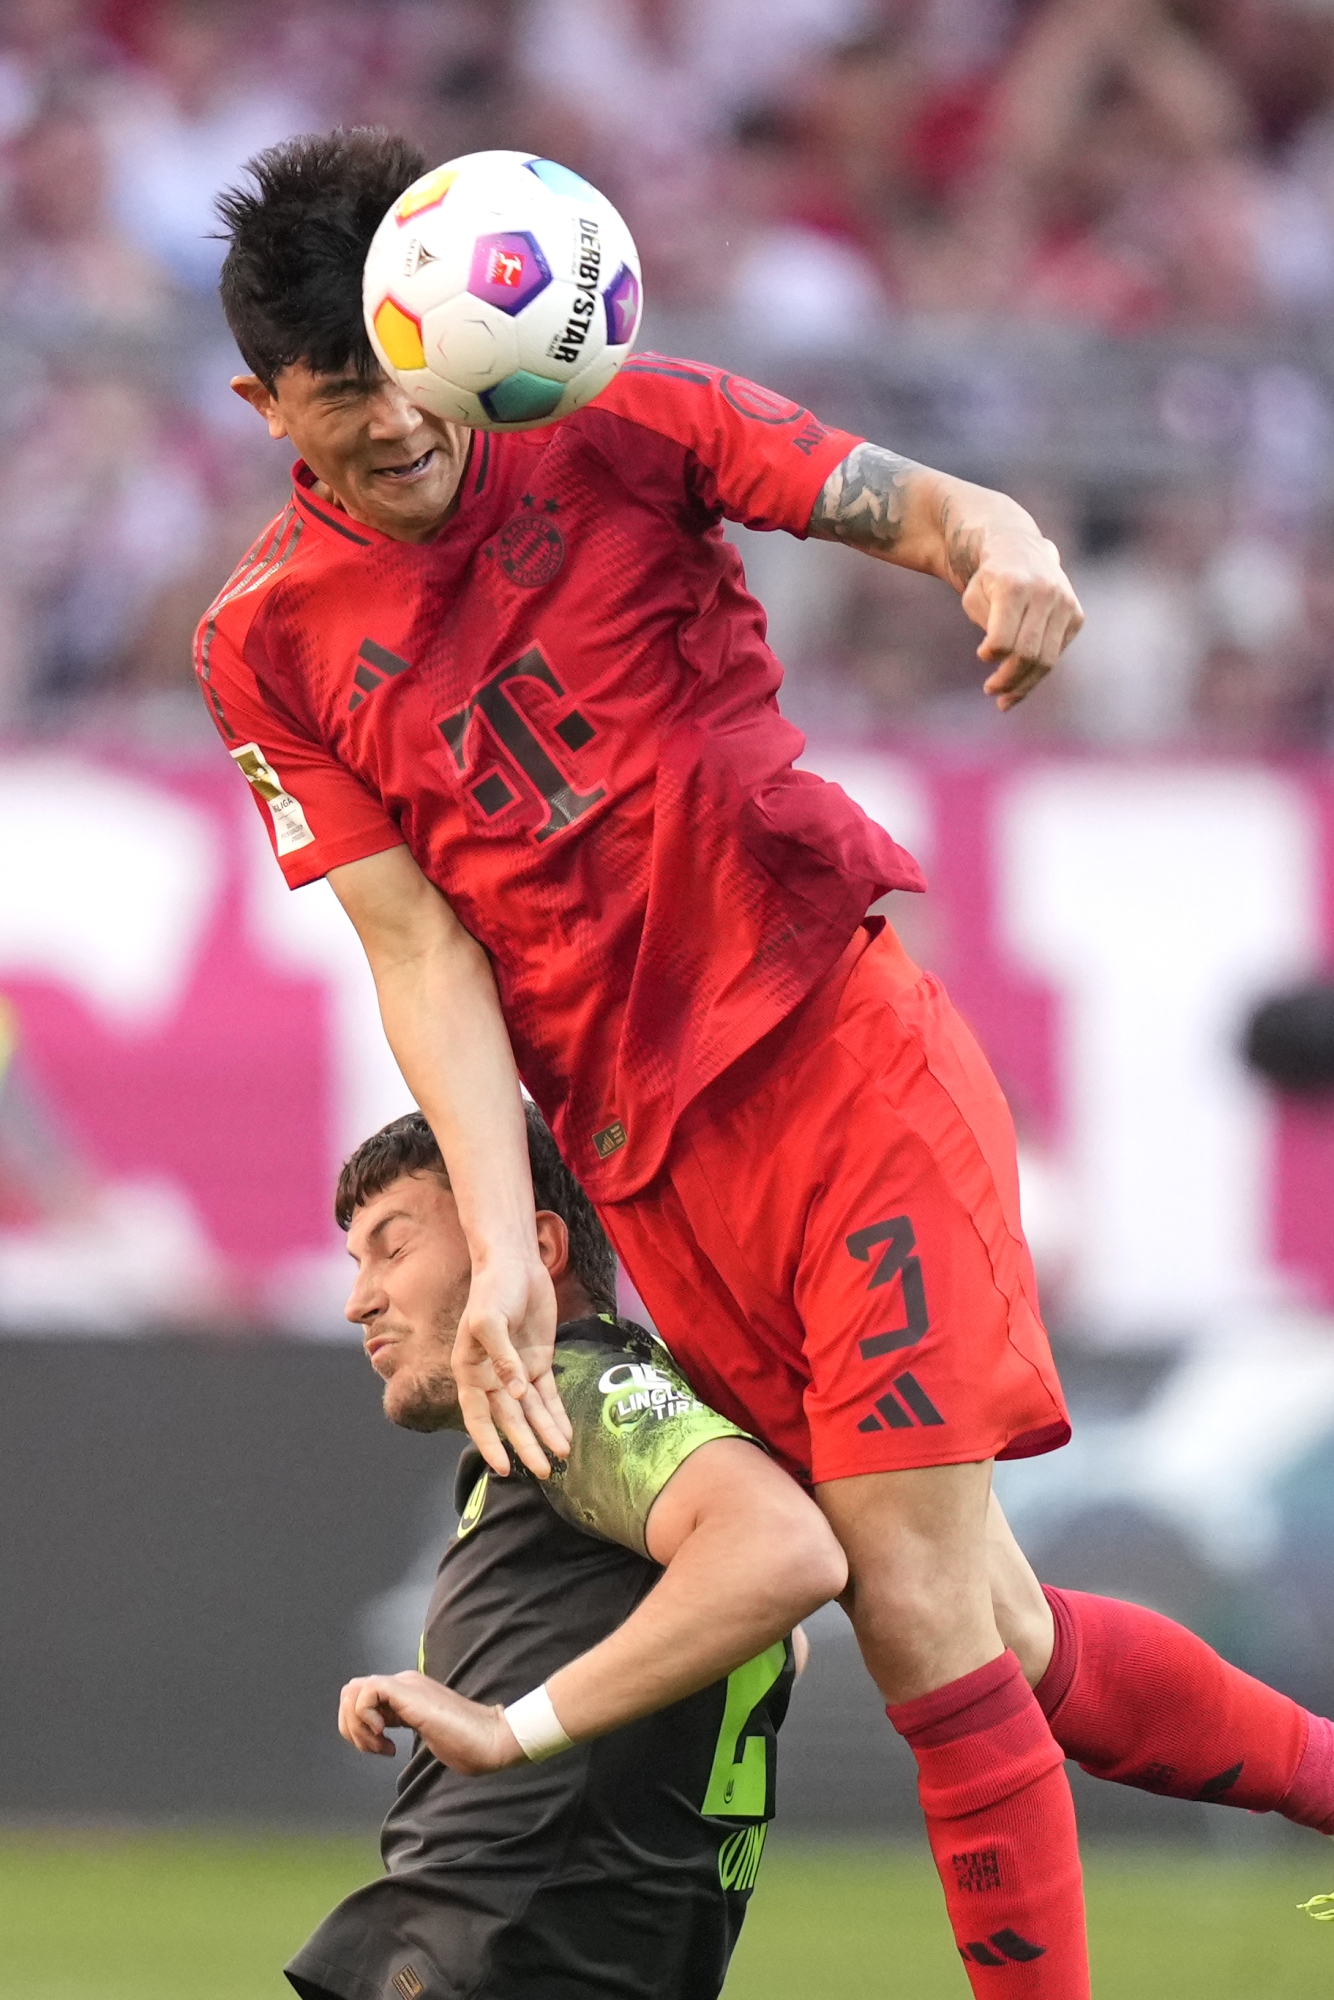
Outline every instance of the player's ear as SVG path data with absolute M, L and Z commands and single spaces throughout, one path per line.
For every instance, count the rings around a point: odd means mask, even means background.
M 553 1282 L 566 1273 L 569 1263 L 569 1231 L 562 1217 L 552 1211 L 539 1210 L 536 1215 L 536 1224 L 539 1254 Z
M 261 379 L 252 374 L 233 377 L 230 383 L 231 390 L 251 405 L 265 422 L 273 439 L 281 439 L 287 436 L 286 423 L 280 411 L 276 395 Z

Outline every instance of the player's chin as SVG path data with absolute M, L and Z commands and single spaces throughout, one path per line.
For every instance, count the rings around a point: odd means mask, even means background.
M 418 1432 L 428 1433 L 449 1427 L 458 1410 L 458 1392 L 453 1380 L 442 1376 L 409 1376 L 399 1373 L 385 1382 L 382 1405 L 385 1416 L 396 1426 Z

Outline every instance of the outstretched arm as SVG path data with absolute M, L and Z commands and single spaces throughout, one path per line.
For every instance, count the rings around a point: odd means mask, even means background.
M 501 1433 L 536 1477 L 547 1478 L 551 1468 L 541 1445 L 563 1457 L 571 1434 L 551 1370 L 556 1316 L 553 1287 L 538 1253 L 531 1181 L 519 1082 L 488 958 L 403 846 L 328 871 L 330 884 L 357 930 L 374 975 L 385 1032 L 400 1069 L 439 1144 L 471 1255 L 470 1296 L 457 1333 L 453 1361 L 462 1413 L 474 1442 L 497 1474 L 510 1471 Z
M 846 1561 L 817 1507 L 791 1479 L 750 1442 L 722 1437 L 700 1446 L 669 1479 L 648 1515 L 648 1551 L 666 1569 L 662 1579 L 614 1633 L 551 1677 L 545 1688 L 560 1725 L 572 1743 L 595 1737 L 684 1699 L 762 1653 L 846 1585 Z M 338 1728 L 359 1750 L 393 1755 L 385 1729 L 411 1726 L 444 1764 L 476 1774 L 521 1762 L 524 1755 L 502 1709 L 472 1702 L 418 1673 L 356 1679 L 342 1690 Z
M 812 537 L 843 541 L 891 563 L 937 576 L 959 591 L 966 614 L 986 633 L 977 656 L 993 669 L 984 687 L 1003 711 L 1015 706 L 1044 678 L 1083 623 L 1083 613 L 1053 543 L 1044 538 L 1030 515 L 1008 496 L 927 468 L 874 444 L 860 443 L 828 477 L 813 510 L 808 531 Z

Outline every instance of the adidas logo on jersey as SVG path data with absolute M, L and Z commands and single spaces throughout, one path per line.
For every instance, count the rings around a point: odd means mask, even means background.
M 382 685 L 386 679 L 394 678 L 409 670 L 411 664 L 369 638 L 363 638 L 359 648 L 356 668 L 353 677 L 357 689 L 349 697 L 348 713 L 355 711 L 369 694 Z

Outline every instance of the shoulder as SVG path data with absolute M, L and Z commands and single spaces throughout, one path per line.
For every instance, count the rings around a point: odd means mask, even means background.
M 634 355 L 588 409 L 620 417 L 686 443 L 720 428 L 801 438 L 804 453 L 831 433 L 803 405 L 780 393 L 723 368 L 691 359 L 647 352 Z
M 632 1323 L 596 1318 L 564 1327 L 558 1336 L 555 1371 L 574 1433 L 570 1454 L 543 1486 L 544 1497 L 572 1525 L 645 1555 L 648 1512 L 669 1478 L 695 1450 L 712 1439 L 747 1435 L 697 1398 L 665 1347 Z
M 688 500 L 696 461 L 711 457 L 719 426 L 710 408 L 720 370 L 647 352 L 633 356 L 593 401 L 551 429 L 561 435 L 562 451 L 589 463 L 601 478 L 609 474 L 643 501 L 653 503 L 674 516 Z
M 708 365 L 647 351 L 632 356 L 593 402 L 566 422 L 583 429 L 588 419 L 613 417 L 683 442 L 694 427 L 707 419 L 709 403 L 717 396 L 724 372 Z
M 196 632 L 196 657 L 201 668 L 206 666 L 219 631 L 239 650 L 259 610 L 290 575 L 299 558 L 303 540 L 304 523 L 296 506 L 290 501 L 253 542 L 201 618 Z
M 860 440 L 823 422 L 795 400 L 731 372 L 696 361 L 649 352 L 633 357 L 596 400 L 571 419 L 613 464 L 619 461 L 636 485 L 656 466 L 662 479 L 683 479 L 688 496 L 712 518 L 724 515 L 757 528 L 781 528 L 798 535 L 806 533 L 812 508 L 829 472 Z
M 680 1395 L 692 1395 L 665 1347 L 644 1329 L 629 1321 L 599 1313 L 577 1322 L 565 1322 L 558 1330 L 554 1368 L 564 1395 L 576 1398 L 582 1411 L 590 1411 L 596 1406 L 600 1416 L 608 1414 L 603 1403 L 619 1405 L 629 1390 L 645 1395 L 656 1390 L 661 1401 L 668 1396 L 669 1385 Z M 628 1407 L 621 1415 L 629 1417 Z

